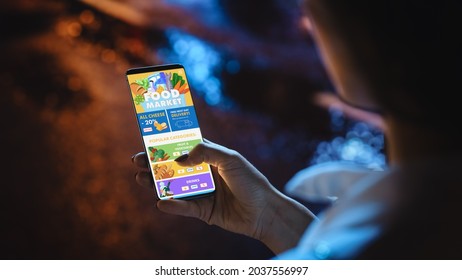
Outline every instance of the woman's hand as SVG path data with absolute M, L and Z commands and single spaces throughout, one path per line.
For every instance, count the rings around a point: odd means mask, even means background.
M 197 145 L 188 155 L 177 159 L 178 164 L 185 166 L 193 166 L 204 162 L 210 164 L 213 169 L 217 186 L 215 194 L 209 197 L 190 200 L 161 200 L 157 202 L 158 209 L 167 213 L 198 218 L 209 224 L 216 225 L 230 231 L 246 235 L 257 239 L 263 242 L 276 253 L 293 247 L 298 241 L 305 228 L 314 218 L 311 212 L 307 210 L 304 206 L 285 196 L 272 186 L 265 176 L 261 173 L 241 155 L 237 152 L 207 141 Z M 153 187 L 152 177 L 147 169 L 147 162 L 146 153 L 139 153 L 132 158 L 136 166 L 144 169 L 137 173 L 136 180 L 141 185 Z

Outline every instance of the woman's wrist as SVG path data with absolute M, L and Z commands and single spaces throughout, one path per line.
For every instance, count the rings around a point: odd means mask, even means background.
M 270 249 L 276 254 L 280 253 L 291 248 L 295 247 L 308 226 L 316 219 L 315 215 L 308 209 L 300 203 L 292 199 L 277 191 L 270 197 L 269 204 L 262 219 L 262 232 L 260 240 Z

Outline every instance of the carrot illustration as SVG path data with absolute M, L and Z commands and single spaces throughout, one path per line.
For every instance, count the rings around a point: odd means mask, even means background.
M 131 90 L 133 94 L 138 94 L 136 95 L 142 94 L 146 92 L 146 89 L 139 85 L 140 84 L 135 83 L 131 83 L 130 86 Z
M 179 89 L 181 86 L 181 81 L 179 81 L 175 84 L 174 88 L 175 90 L 179 90 Z
M 183 85 L 179 87 L 178 92 L 179 90 L 180 94 L 183 94 L 187 92 L 187 83 L 184 83 Z

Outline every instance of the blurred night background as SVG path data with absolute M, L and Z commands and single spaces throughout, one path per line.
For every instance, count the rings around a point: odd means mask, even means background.
M 301 12 L 298 0 L 220 0 L 186 1 L 182 0 L 52 1 L 17 0 L 0 2 L 0 85 L 2 90 L 0 106 L 0 146 L 5 160 L 2 171 L 0 254 L 3 259 L 266 259 L 274 256 L 262 243 L 246 237 L 228 232 L 193 219 L 164 214 L 155 209 L 154 191 L 137 186 L 130 157 L 143 149 L 124 74 L 128 68 L 173 62 L 185 65 L 191 85 L 204 137 L 238 151 L 264 173 L 277 188 L 284 192 L 284 185 L 296 172 L 313 164 L 331 161 L 347 160 L 373 167 L 385 166 L 383 138 L 375 122 L 366 122 L 361 114 L 344 110 L 338 104 L 309 32 L 309 23 Z

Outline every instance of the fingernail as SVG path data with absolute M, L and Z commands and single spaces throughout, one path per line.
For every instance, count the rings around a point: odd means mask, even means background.
M 134 155 L 132 155 L 131 159 L 132 163 L 134 163 L 134 159 L 136 155 L 135 153 Z
M 189 156 L 188 154 L 183 154 L 185 155 L 182 155 L 175 159 L 176 162 L 183 162 L 187 160 Z

